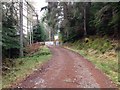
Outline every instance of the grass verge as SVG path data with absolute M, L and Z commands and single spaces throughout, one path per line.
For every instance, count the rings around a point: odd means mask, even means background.
M 12 68 L 9 73 L 8 73 L 2 77 L 2 88 L 9 88 L 11 85 L 12 84 L 16 82 L 18 82 L 22 80 L 26 77 L 30 75 L 35 70 L 40 67 L 39 66 L 39 65 L 51 58 L 51 54 L 49 49 L 47 47 L 43 46 L 43 47 L 38 50 L 38 51 L 33 54 L 32 55 L 21 58 L 16 59 L 15 65 L 16 63 L 15 67 Z
M 96 68 L 97 68 L 104 72 L 113 82 L 114 83 L 119 87 L 120 86 L 120 82 L 118 80 L 118 56 L 116 52 L 115 51 L 114 47 L 111 46 L 110 41 L 109 43 L 107 39 L 107 42 L 106 39 L 101 38 L 103 39 L 98 38 L 100 39 L 97 38 L 96 40 L 91 40 L 86 43 L 81 41 L 79 41 L 72 43 L 70 43 L 66 46 L 68 47 L 64 46 L 67 48 L 78 53 L 83 56 L 88 60 L 92 62 L 94 65 L 95 63 Z

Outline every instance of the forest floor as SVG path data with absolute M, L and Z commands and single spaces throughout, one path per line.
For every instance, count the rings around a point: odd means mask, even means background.
M 37 69 L 34 73 L 30 75 L 22 81 L 17 84 L 18 85 L 13 85 L 12 88 L 116 88 L 116 87 L 112 82 L 112 81 L 108 79 L 108 78 L 104 73 L 99 70 L 90 62 L 77 53 L 61 47 L 57 47 L 51 46 L 49 47 L 53 55 L 52 56 L 51 60 L 45 63 Z
M 5 64 L 7 68 L 10 68 L 8 69 L 4 68 L 4 67 L 2 68 L 3 72 L 2 77 L 2 87 L 0 87 L 1 88 L 8 88 L 12 85 L 23 80 L 30 75 L 35 71 L 44 63 L 51 58 L 51 53 L 49 49 L 47 48 L 49 47 L 43 46 L 39 45 L 41 44 L 34 43 L 34 44 L 27 46 L 26 51 L 27 54 L 23 57 L 12 59 L 8 60 L 10 59 L 4 59 L 7 61 L 3 63 L 4 66 Z M 13 61 L 12 63 L 10 62 Z

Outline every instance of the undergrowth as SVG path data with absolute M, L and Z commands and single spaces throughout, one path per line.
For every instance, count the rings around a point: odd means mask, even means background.
M 51 57 L 51 55 L 50 50 L 46 47 L 44 46 L 40 48 L 39 49 L 38 51 L 34 53 L 29 55 L 30 56 L 26 56 L 22 58 L 14 59 L 15 62 L 13 63 L 16 64 L 12 67 L 13 66 L 9 67 L 9 70 L 3 74 L 2 79 L 2 88 L 7 88 L 11 86 L 11 84 L 14 84 L 14 82 L 17 82 L 22 80 L 26 77 L 30 75 L 34 70 L 38 70 L 36 69 L 40 67 L 38 66 L 47 60 Z

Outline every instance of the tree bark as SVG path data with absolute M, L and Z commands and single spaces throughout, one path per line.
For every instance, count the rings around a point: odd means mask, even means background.
M 2 66 L 2 13 L 0 13 L 0 66 Z M 2 12 L 2 2 L 0 0 L 0 12 Z M 1 71 L 3 70 L 0 69 L 0 73 L 3 73 Z M 2 79 L 1 78 L 3 77 L 0 77 L 1 81 Z
M 85 2 L 84 5 L 84 36 L 87 36 L 88 33 L 87 32 L 89 29 L 89 22 L 90 12 L 89 8 L 90 9 L 91 4 L 90 0 L 88 1 L 90 2 Z
M 87 34 L 86 25 L 86 2 L 84 5 L 84 36 L 88 35 Z
M 20 56 L 23 57 L 23 1 L 20 1 L 20 5 L 19 3 L 20 7 L 19 5 L 20 9 L 19 8 L 20 12 L 19 10 L 20 16 Z

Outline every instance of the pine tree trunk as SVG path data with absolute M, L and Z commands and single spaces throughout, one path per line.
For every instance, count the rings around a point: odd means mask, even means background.
M 87 34 L 86 27 L 86 4 L 85 2 L 84 9 L 84 36 L 88 35 Z
M 0 13 L 0 64 L 1 66 L 2 54 L 2 13 Z M 0 1 L 0 12 L 2 12 L 2 3 Z M 0 78 L 1 80 L 1 76 Z M 1 73 L 1 72 L 0 71 L 0 73 Z
M 19 11 L 20 9 L 19 13 L 20 11 L 20 55 L 22 58 L 23 54 L 23 2 L 21 0 L 20 4 L 19 8 L 20 7 Z
M 87 36 L 88 33 L 87 32 L 89 29 L 89 21 L 90 11 L 89 11 L 91 4 L 90 0 L 88 1 L 90 2 L 85 2 L 84 5 L 84 36 Z

